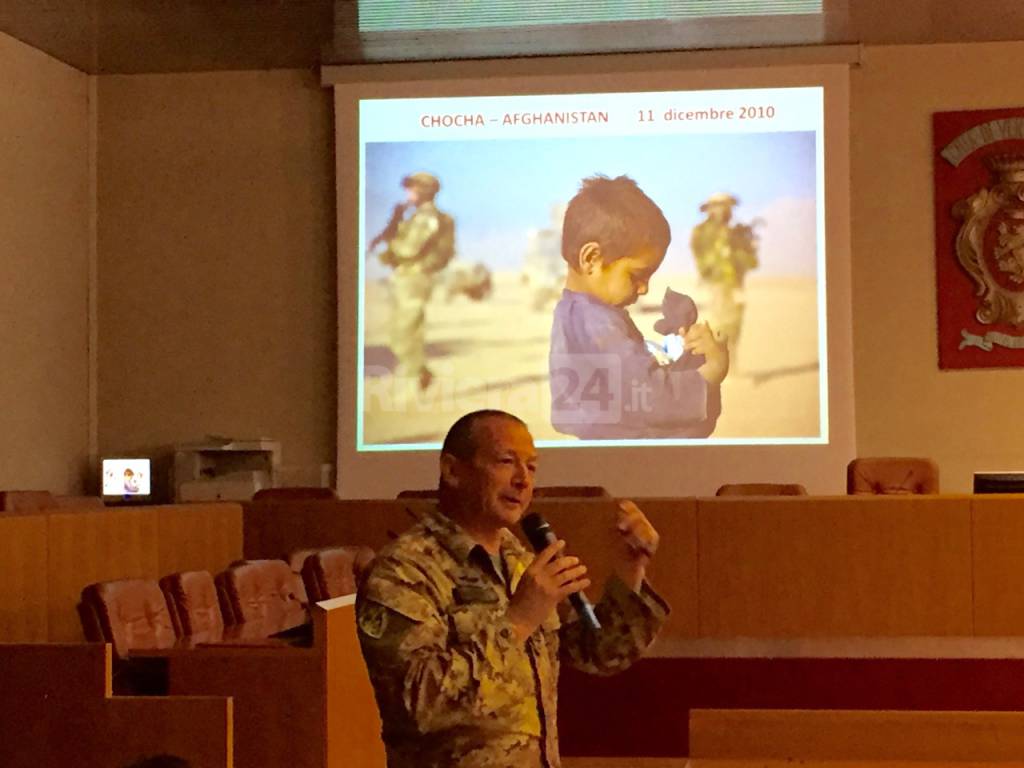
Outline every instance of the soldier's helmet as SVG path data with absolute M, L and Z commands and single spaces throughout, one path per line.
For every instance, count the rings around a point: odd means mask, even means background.
M 420 191 L 427 199 L 432 199 L 438 192 L 440 188 L 440 183 L 438 179 L 430 173 L 424 172 L 416 172 L 405 176 L 402 180 L 402 187 L 407 188 L 414 188 Z
M 724 192 L 720 192 L 711 195 L 700 207 L 700 211 L 705 212 L 714 207 L 726 206 L 731 207 L 739 204 L 739 200 L 734 196 Z

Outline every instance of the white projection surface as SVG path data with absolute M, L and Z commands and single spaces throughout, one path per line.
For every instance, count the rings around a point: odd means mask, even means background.
M 530 92 L 528 78 L 503 93 L 499 82 L 349 84 L 337 87 L 339 240 L 339 490 L 347 496 L 346 477 L 357 486 L 407 488 L 432 484 L 437 450 L 449 425 L 461 414 L 481 408 L 501 408 L 526 421 L 548 464 L 558 466 L 550 483 L 607 484 L 619 493 L 672 494 L 676 463 L 716 468 L 705 480 L 802 482 L 813 489 L 816 480 L 798 475 L 809 455 L 827 456 L 833 473 L 852 456 L 850 370 L 847 180 L 835 172 L 846 167 L 846 83 L 845 67 L 821 67 L 816 71 L 725 72 L 719 88 L 687 72 L 642 89 L 643 78 L 623 74 L 617 90 L 586 90 L 583 76 L 571 92 Z M 640 287 L 615 306 L 605 304 L 579 320 L 602 297 L 564 294 L 569 265 L 561 244 L 565 208 L 587 178 L 629 176 L 662 212 L 672 235 L 663 257 L 646 262 L 652 269 L 630 279 Z M 647 379 L 699 367 L 700 359 L 687 361 L 669 327 L 668 291 L 691 298 L 698 318 L 720 334 L 729 331 L 731 367 L 721 386 L 721 404 L 704 403 L 706 430 L 694 429 L 685 398 L 660 398 Z M 434 205 L 454 226 L 453 257 L 444 269 L 409 282 L 400 241 L 423 242 L 415 233 L 418 198 L 409 193 L 413 174 L 428 174 L 439 182 Z M 400 479 L 382 468 L 415 465 L 422 480 Z M 604 328 L 608 306 L 626 323 Z M 644 346 L 644 365 L 622 350 Z M 416 379 L 408 366 L 421 364 L 429 373 Z M 559 329 L 573 322 L 569 347 Z

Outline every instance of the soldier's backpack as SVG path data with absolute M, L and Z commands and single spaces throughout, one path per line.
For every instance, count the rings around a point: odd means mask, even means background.
M 422 250 L 423 255 L 420 262 L 425 272 L 432 273 L 439 272 L 447 266 L 455 256 L 455 226 L 452 217 L 438 210 L 438 228 L 429 239 Z

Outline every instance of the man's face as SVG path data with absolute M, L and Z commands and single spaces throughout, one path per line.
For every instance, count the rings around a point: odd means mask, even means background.
M 732 214 L 732 205 L 724 203 L 717 203 L 708 206 L 708 216 L 711 220 L 722 223 L 727 223 L 731 220 Z
M 481 525 L 495 528 L 508 527 L 517 524 L 529 507 L 532 497 L 537 456 L 531 435 L 524 426 L 510 419 L 499 417 L 487 417 L 474 424 L 475 454 L 467 460 L 456 459 L 452 465 L 455 483 L 453 489 L 464 508 L 473 510 Z
M 631 305 L 641 296 L 648 292 L 650 278 L 662 263 L 663 255 L 650 248 L 642 248 L 636 252 L 609 263 L 602 262 L 593 273 L 587 277 L 592 294 L 608 305 L 622 308 Z

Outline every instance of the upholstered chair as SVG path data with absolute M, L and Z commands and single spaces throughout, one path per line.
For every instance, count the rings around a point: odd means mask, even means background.
M 213 577 L 207 570 L 175 573 L 164 577 L 159 583 L 167 601 L 175 631 L 179 637 L 183 637 L 204 634 L 215 636 L 223 630 L 224 622 Z
M 116 655 L 123 658 L 133 650 L 140 649 L 166 648 L 174 645 L 176 637 L 172 620 L 164 595 L 156 581 L 139 579 L 126 579 L 92 584 L 83 589 L 81 596 L 82 606 L 79 611 L 87 636 L 98 627 L 104 641 L 112 643 Z M 95 616 L 93 627 L 87 624 L 85 616 Z
M 216 578 L 215 582 L 220 593 L 222 609 L 225 620 L 232 623 L 263 622 L 270 632 L 304 623 L 308 617 L 301 593 L 301 581 L 284 560 L 244 560 L 234 564 Z
M 302 576 L 310 602 L 316 602 L 356 592 L 360 576 L 373 559 L 374 551 L 367 547 L 338 547 L 318 551 L 307 557 L 302 569 Z
M 847 468 L 847 493 L 853 495 L 866 495 L 877 494 L 886 495 L 935 494 L 939 493 L 939 470 L 937 464 L 929 458 L 891 457 L 871 457 L 869 458 L 857 458 L 850 462 Z

